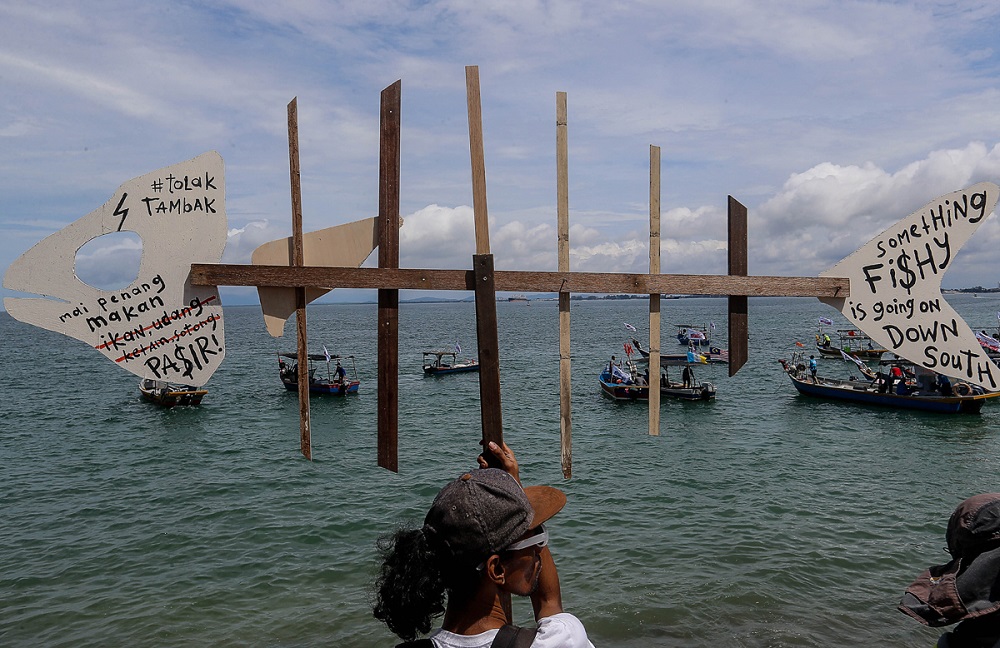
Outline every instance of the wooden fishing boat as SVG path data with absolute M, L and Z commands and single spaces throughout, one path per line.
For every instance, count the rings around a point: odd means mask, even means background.
M 139 386 L 140 394 L 144 400 L 166 408 L 177 406 L 199 406 L 208 390 L 191 386 L 173 384 L 163 381 L 148 379 L 141 379 Z
M 707 349 L 701 348 L 692 351 L 696 354 L 704 357 L 707 364 L 729 364 L 729 358 L 728 350 L 716 346 L 712 346 Z M 666 365 L 677 366 L 692 361 L 687 353 L 677 354 L 666 354 L 661 352 L 661 365 Z M 649 355 L 649 351 L 642 348 L 641 343 L 633 337 L 631 343 L 636 352 L 640 355 L 642 360 L 648 361 Z
M 829 358 L 841 359 L 841 351 L 864 360 L 878 361 L 887 350 L 875 345 L 869 336 L 857 329 L 842 329 L 835 332 L 838 339 L 835 344 L 821 328 L 816 337 L 816 348 L 822 357 Z
M 687 379 L 682 381 L 670 380 L 666 366 L 661 373 L 660 386 L 661 397 L 666 397 L 692 401 L 707 401 L 716 399 L 716 389 L 713 383 L 695 380 L 693 366 L 685 363 L 682 375 Z
M 678 329 L 676 337 L 680 344 L 686 346 L 692 345 L 706 347 L 712 346 L 709 331 L 709 327 L 684 324 L 674 324 Z
M 308 354 L 309 372 L 309 392 L 317 394 L 344 395 L 357 394 L 360 386 L 354 356 L 342 356 L 325 354 Z M 298 353 L 278 353 L 279 376 L 285 388 L 290 391 L 298 391 Z M 325 375 L 317 375 L 317 363 L 325 363 L 326 369 Z M 352 376 L 348 377 L 343 365 L 349 359 L 352 370 Z M 284 358 L 291 359 L 293 363 L 286 363 Z
M 989 330 L 983 328 L 975 334 L 978 342 L 987 356 L 995 362 L 1000 364 L 1000 327 L 995 327 Z
M 799 393 L 809 396 L 901 409 L 907 409 L 946 413 L 978 413 L 987 400 L 1000 396 L 1000 392 L 986 392 L 976 385 L 960 382 L 947 389 L 935 388 L 932 382 L 904 377 L 897 382 L 889 381 L 881 372 L 846 379 L 832 378 L 818 375 L 813 379 L 800 351 L 793 355 L 791 360 L 778 360 Z M 862 361 L 856 361 L 857 365 L 863 365 Z
M 602 392 L 605 396 L 617 401 L 649 401 L 649 385 L 640 385 L 633 378 L 631 373 L 614 364 L 609 362 L 603 369 L 599 376 L 599 381 Z
M 598 376 L 603 395 L 618 401 L 649 401 L 649 389 L 648 370 L 640 373 L 634 363 L 629 360 L 623 368 L 609 362 Z M 661 397 L 693 401 L 715 400 L 716 390 L 713 383 L 696 381 L 691 373 L 687 383 L 674 381 L 670 379 L 664 367 L 661 371 L 661 376 L 659 386 Z M 685 362 L 685 368 L 689 371 L 693 371 Z
M 453 351 L 423 351 L 423 370 L 425 374 L 432 375 L 441 375 L 477 371 L 479 370 L 479 364 L 477 360 L 470 358 L 459 360 L 457 352 Z

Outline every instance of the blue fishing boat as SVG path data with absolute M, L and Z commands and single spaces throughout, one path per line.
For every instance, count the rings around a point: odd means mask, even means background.
M 800 394 L 814 397 L 901 409 L 907 409 L 946 413 L 979 413 L 987 400 L 1000 396 L 1000 392 L 986 392 L 978 386 L 963 382 L 952 385 L 948 382 L 932 382 L 914 379 L 904 373 L 898 380 L 891 380 L 888 375 L 869 373 L 857 378 L 842 379 L 816 375 L 812 376 L 801 352 L 794 353 L 791 360 L 778 360 Z M 855 361 L 859 366 L 864 363 Z
M 613 363 L 609 362 L 603 369 L 599 376 L 599 381 L 603 395 L 618 401 L 649 401 L 649 385 L 638 384 L 637 379 L 633 379 L 632 373 Z

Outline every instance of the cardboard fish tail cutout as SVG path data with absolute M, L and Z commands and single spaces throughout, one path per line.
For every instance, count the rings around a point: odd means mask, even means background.
M 304 265 L 312 267 L 359 267 L 377 247 L 379 238 L 378 219 L 372 217 L 303 234 L 303 251 Z M 272 337 L 282 337 L 286 320 L 296 311 L 296 293 L 294 288 L 268 287 L 258 287 L 258 293 L 267 330 Z M 269 265 L 290 266 L 292 258 L 292 238 L 288 237 L 264 243 L 253 251 L 251 263 L 255 265 Z M 329 292 L 332 288 L 306 288 L 306 304 Z
M 39 242 L 9 266 L 2 283 L 7 289 L 46 296 L 50 298 L 4 298 L 5 309 L 15 319 L 81 340 L 120 367 L 140 377 L 195 386 L 203 385 L 219 366 L 225 355 L 223 312 L 217 287 L 192 286 L 189 279 L 191 263 L 219 263 L 227 240 L 223 159 L 217 152 L 209 152 L 187 161 L 124 182 L 106 204 Z M 75 273 L 76 254 L 83 245 L 105 234 L 128 231 L 137 234 L 142 240 L 143 250 L 137 277 L 128 287 L 112 291 L 95 288 L 81 281 Z
M 956 254 L 994 209 L 1000 196 L 1000 187 L 993 183 L 985 182 L 940 197 L 891 226 L 854 253 L 819 276 L 850 278 L 850 298 L 820 298 L 838 310 L 873 340 L 889 351 L 929 370 L 994 391 L 1000 391 L 1000 368 L 988 357 L 971 329 L 941 295 L 941 281 Z

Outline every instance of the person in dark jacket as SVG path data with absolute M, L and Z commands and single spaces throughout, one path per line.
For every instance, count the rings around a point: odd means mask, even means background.
M 1000 648 L 1000 493 L 986 493 L 971 497 L 960 504 L 950 518 L 946 532 L 947 548 L 953 559 L 947 564 L 928 567 L 906 590 L 898 607 L 900 611 L 931 627 L 940 627 L 958 623 L 957 628 L 939 637 L 938 648 Z

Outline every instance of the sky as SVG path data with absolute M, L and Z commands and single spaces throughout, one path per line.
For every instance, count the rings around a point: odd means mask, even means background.
M 297 98 L 304 229 L 309 231 L 377 215 L 379 92 L 399 79 L 402 83 L 400 267 L 471 269 L 474 241 L 465 66 L 477 65 L 480 73 L 491 250 L 498 270 L 555 270 L 557 265 L 555 93 L 567 92 L 571 270 L 598 272 L 648 272 L 650 145 L 661 147 L 661 259 L 663 273 L 726 274 L 726 197 L 732 195 L 749 209 L 749 274 L 814 277 L 931 199 L 985 180 L 1000 183 L 1000 58 L 994 44 L 1000 29 L 1000 4 L 992 0 L 927 1 L 697 0 L 416 1 L 247 0 L 194 2 L 0 0 L 0 271 L 42 239 L 104 204 L 124 181 L 215 149 L 224 158 L 229 236 L 222 262 L 246 264 L 257 245 L 291 234 L 286 105 Z M 142 243 L 133 235 L 106 236 L 86 244 L 77 255 L 77 276 L 98 288 L 124 288 L 135 276 Z M 1000 226 L 994 213 L 960 251 L 942 283 L 945 288 L 999 285 Z M 253 303 L 253 289 L 227 288 L 223 303 Z M 327 300 L 354 300 L 360 292 L 336 289 Z

